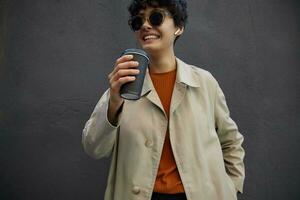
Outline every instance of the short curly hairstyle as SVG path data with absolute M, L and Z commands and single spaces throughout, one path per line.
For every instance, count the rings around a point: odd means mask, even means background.
M 172 15 L 174 22 L 175 26 L 180 27 L 185 27 L 187 22 L 188 15 L 187 14 L 187 4 L 186 0 L 132 0 L 128 7 L 128 10 L 131 16 L 131 17 L 137 15 L 142 10 L 147 8 L 148 7 L 159 7 L 167 9 Z

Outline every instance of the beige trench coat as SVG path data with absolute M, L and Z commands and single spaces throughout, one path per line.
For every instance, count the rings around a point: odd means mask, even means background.
M 90 118 L 84 127 L 82 139 L 83 146 L 87 154 L 97 159 L 112 155 L 112 158 L 105 195 L 105 200 L 150 200 L 159 164 L 167 127 L 169 127 L 171 145 L 179 172 L 188 200 L 235 200 L 237 191 L 242 192 L 244 179 L 244 151 L 242 147 L 243 137 L 239 132 L 236 124 L 230 117 L 224 95 L 217 82 L 210 73 L 202 69 L 187 64 L 177 58 L 177 75 L 170 107 L 170 120 L 168 121 L 160 100 L 155 90 L 148 72 L 145 78 L 141 98 L 136 101 L 129 101 L 125 100 L 122 111 L 119 117 L 117 126 L 113 126 L 107 119 L 107 113 L 109 97 L 109 91 L 106 91 L 97 104 Z

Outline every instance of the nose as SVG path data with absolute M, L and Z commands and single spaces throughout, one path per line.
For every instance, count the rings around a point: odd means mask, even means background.
M 149 22 L 148 20 L 145 20 L 141 28 L 141 29 L 146 30 L 147 30 L 152 28 L 152 26 Z

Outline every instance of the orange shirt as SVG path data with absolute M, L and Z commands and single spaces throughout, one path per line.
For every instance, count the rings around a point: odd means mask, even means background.
M 173 194 L 176 193 L 183 193 L 184 189 L 181 180 L 175 161 L 170 142 L 169 133 L 168 128 L 165 139 L 162 153 L 158 171 L 154 187 L 154 192 Z M 176 70 L 172 70 L 174 71 L 163 73 L 156 73 L 150 72 L 150 76 L 152 80 L 154 86 L 162 104 L 165 112 L 169 119 L 169 113 L 172 94 L 176 77 Z

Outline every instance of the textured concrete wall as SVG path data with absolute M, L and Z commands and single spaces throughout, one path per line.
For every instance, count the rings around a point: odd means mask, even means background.
M 134 38 L 127 26 L 126 0 L 89 0 L 85 1 L 47 0 L 0 0 L 0 136 L 0 199 L 103 199 L 110 159 L 93 160 L 84 153 L 81 144 L 81 132 L 97 101 L 108 85 L 106 77 L 111 70 L 113 62 L 125 48 L 136 46 Z M 242 200 L 299 200 L 300 169 L 299 152 L 300 136 L 299 109 L 300 95 L 299 74 L 300 54 L 300 1 L 286 0 L 267 0 L 261 1 L 239 0 L 191 0 L 189 4 L 189 22 L 185 32 L 176 45 L 176 55 L 187 62 L 209 70 L 218 80 L 225 93 L 232 117 L 236 121 L 245 137 L 246 162 L 246 172 L 245 193 L 238 198 Z

